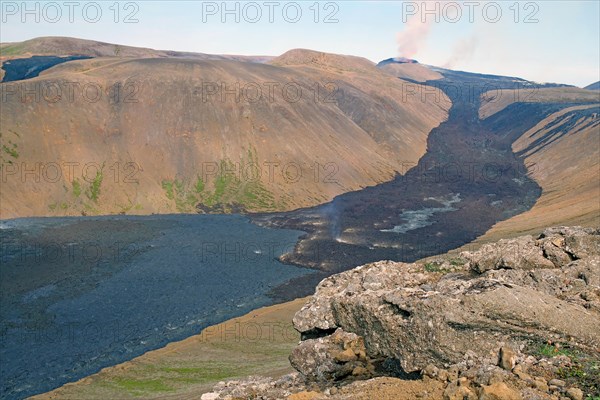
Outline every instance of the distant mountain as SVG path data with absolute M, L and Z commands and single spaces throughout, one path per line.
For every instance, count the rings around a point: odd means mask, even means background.
M 585 87 L 584 89 L 591 90 L 600 90 L 600 81 L 599 81 Z
M 108 57 L 163 58 L 167 57 L 190 58 L 205 60 L 231 60 L 261 62 L 270 61 L 273 57 L 265 56 L 214 55 L 202 53 L 160 50 L 122 45 L 90 40 L 67 37 L 39 37 L 27 41 L 12 43 L 0 43 L 0 60 L 18 57 L 28 57 L 34 55 L 71 56 Z
M 11 43 L 0 43 L 0 82 L 19 80 L 37 76 L 41 71 L 71 59 L 110 57 L 129 58 L 183 58 L 201 60 L 234 60 L 244 62 L 266 63 L 275 57 L 269 56 L 218 55 L 202 53 L 160 50 L 122 45 L 90 40 L 67 37 L 39 37 L 27 41 Z
M 385 59 L 377 64 L 378 67 L 382 67 L 389 64 L 418 64 L 418 61 L 413 59 L 409 59 L 404 57 L 395 57 L 393 58 Z
M 427 66 L 419 63 L 417 61 L 403 58 L 391 58 L 382 61 L 377 64 L 377 67 L 383 71 L 391 75 L 401 79 L 405 79 L 410 81 L 423 82 L 431 80 L 435 80 L 443 78 L 443 75 Z

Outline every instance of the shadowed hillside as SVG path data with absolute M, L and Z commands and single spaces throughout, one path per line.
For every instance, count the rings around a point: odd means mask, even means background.
M 542 188 L 542 194 L 531 210 L 498 223 L 476 241 L 487 242 L 503 237 L 508 237 L 539 231 L 541 227 L 551 224 L 574 224 L 593 227 L 600 226 L 600 104 L 568 107 L 553 113 L 522 134 L 513 144 L 513 150 L 524 159 L 530 175 Z M 533 114 L 542 106 L 530 103 L 509 105 L 506 113 L 510 116 L 510 108 L 519 109 Z
M 530 87 L 525 86 L 517 89 L 513 89 L 498 91 L 491 91 L 487 92 L 482 95 L 482 103 L 479 112 L 480 119 L 485 119 L 501 111 L 510 105 L 516 103 L 556 103 L 560 104 L 579 103 L 588 103 L 600 102 L 600 93 L 591 92 L 587 90 L 574 87 L 555 87 L 549 88 L 532 86 Z
M 584 89 L 591 90 L 600 90 L 600 81 L 599 81 L 585 87 Z

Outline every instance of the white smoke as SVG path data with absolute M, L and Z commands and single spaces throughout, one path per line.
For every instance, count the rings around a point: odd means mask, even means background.
M 399 56 L 411 59 L 415 57 L 419 50 L 426 42 L 430 32 L 431 26 L 431 19 L 422 20 L 420 15 L 416 14 L 409 17 L 408 18 L 403 31 L 397 33 L 397 40 Z

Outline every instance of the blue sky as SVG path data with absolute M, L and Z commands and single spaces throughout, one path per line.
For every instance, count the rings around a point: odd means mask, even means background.
M 119 11 L 116 23 L 114 1 L 97 2 L 103 14 L 94 23 L 96 6 L 87 1 L 77 1 L 78 5 L 73 9 L 73 22 L 69 22 L 69 10 L 64 1 L 48 2 L 28 2 L 27 7 L 34 12 L 25 15 L 21 1 L 2 1 L 2 21 L 0 36 L 2 42 L 20 41 L 39 36 L 70 36 L 142 47 L 224 54 L 278 55 L 292 48 L 307 48 L 329 52 L 362 56 L 376 62 L 402 53 L 398 48 L 398 34 L 404 35 L 413 56 L 423 63 L 470 71 L 516 76 L 542 82 L 558 82 L 584 86 L 600 79 L 600 1 L 475 1 L 470 19 L 469 8 L 461 1 L 353 1 L 319 2 L 315 7 L 315 1 L 273 1 L 273 21 L 269 22 L 269 7 L 265 1 L 257 1 L 251 6 L 246 2 L 227 2 L 226 7 L 233 10 L 238 7 L 239 22 L 235 21 L 236 13 L 224 15 L 223 2 L 181 1 L 142 1 L 117 3 Z M 406 35 L 411 13 L 416 37 Z M 124 23 L 125 16 L 133 11 L 137 22 Z M 297 3 L 302 14 L 292 23 L 296 17 Z M 424 16 L 424 6 L 432 13 Z M 323 21 L 331 12 L 330 23 Z M 83 14 L 83 6 L 87 11 L 87 21 Z M 256 10 L 261 10 L 261 18 L 257 17 Z M 36 12 L 41 19 L 35 22 Z

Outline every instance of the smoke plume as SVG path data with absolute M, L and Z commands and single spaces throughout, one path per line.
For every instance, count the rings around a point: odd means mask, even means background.
M 408 18 L 403 31 L 399 32 L 397 35 L 397 40 L 399 57 L 404 57 L 410 59 L 414 58 L 418 51 L 425 43 L 429 34 L 431 26 L 430 18 L 423 22 L 418 14 L 416 14 L 409 17 Z

